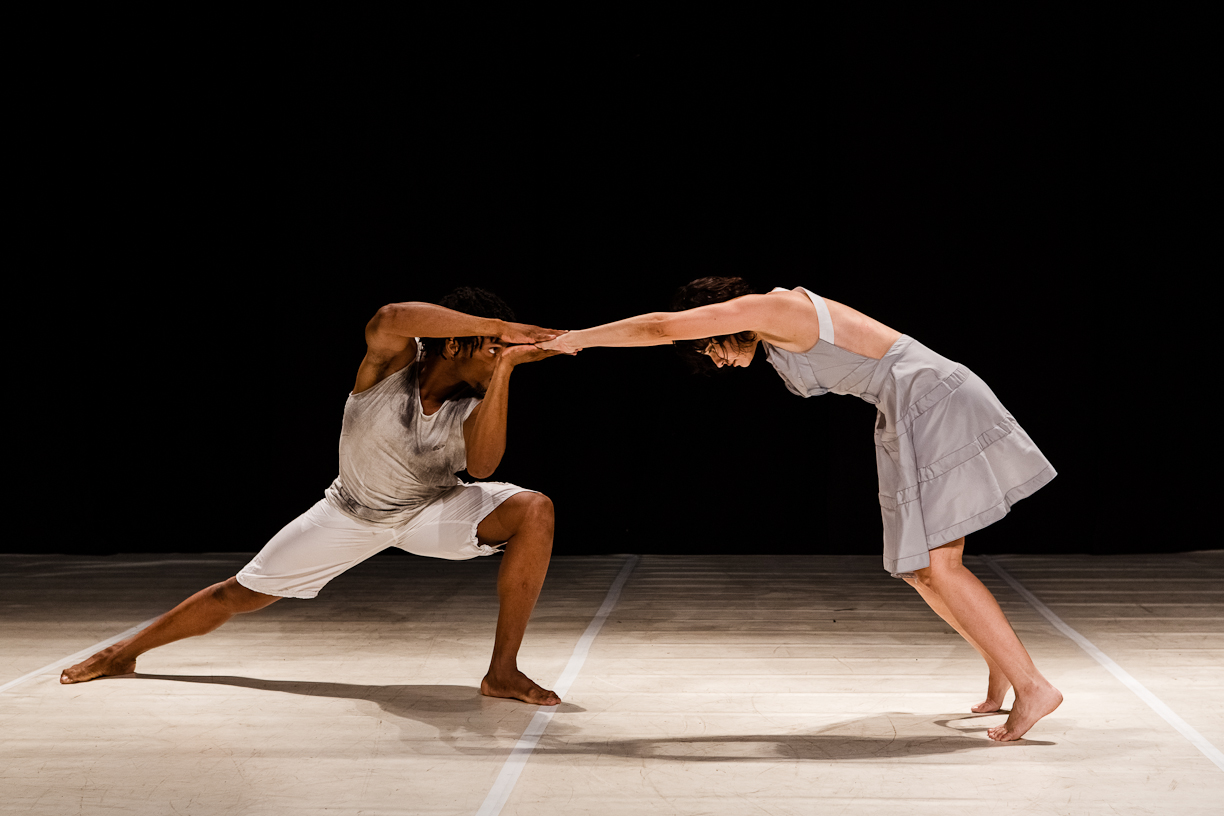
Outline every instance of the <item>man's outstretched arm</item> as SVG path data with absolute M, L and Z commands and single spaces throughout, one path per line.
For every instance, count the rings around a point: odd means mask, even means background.
M 414 338 L 423 337 L 441 338 L 462 337 L 498 337 L 505 343 L 535 343 L 557 336 L 560 332 L 531 325 L 473 316 L 433 304 L 420 302 L 404 302 L 384 305 L 368 323 L 365 330 L 367 352 L 358 373 L 354 394 L 366 390 L 412 362 L 417 354 Z
M 433 304 L 420 302 L 390 303 L 379 309 L 366 328 L 367 341 L 374 339 L 386 340 L 422 337 L 442 338 L 479 336 L 500 338 L 504 343 L 536 343 L 556 336 L 559 332 L 531 325 L 473 316 Z
M 468 473 L 475 478 L 489 478 L 497 468 L 505 452 L 508 409 L 508 395 L 510 375 L 516 365 L 546 358 L 563 352 L 543 350 L 531 345 L 515 345 L 504 348 L 498 359 L 485 397 L 464 423 L 464 432 Z

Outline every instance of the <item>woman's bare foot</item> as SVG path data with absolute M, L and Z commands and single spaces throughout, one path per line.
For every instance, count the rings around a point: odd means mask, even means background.
M 135 672 L 136 658 L 128 658 L 118 655 L 120 644 L 116 644 L 95 654 L 84 661 L 66 669 L 61 673 L 60 684 L 71 684 L 85 682 L 99 677 L 129 674 Z
M 1011 688 L 1011 684 L 1001 672 L 991 669 L 988 680 L 988 690 L 986 700 L 970 708 L 973 713 L 992 713 L 1001 710 L 1007 693 Z
M 530 704 L 551 706 L 559 704 L 561 700 L 554 692 L 543 688 L 517 670 L 505 675 L 495 675 L 491 669 L 481 682 L 481 693 L 486 696 L 517 699 Z
M 1038 686 L 1022 695 L 1018 693 L 1007 720 L 1004 724 L 988 730 L 987 734 L 993 741 L 1010 741 L 1020 739 L 1036 722 L 1056 709 L 1063 700 L 1062 694 L 1047 681 L 1043 681 Z

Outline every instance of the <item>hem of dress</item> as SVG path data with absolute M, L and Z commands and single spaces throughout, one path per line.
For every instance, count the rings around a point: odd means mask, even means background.
M 927 537 L 927 551 L 902 558 L 890 562 L 885 558 L 884 568 L 894 577 L 901 578 L 913 574 L 914 570 L 930 567 L 929 551 L 957 540 L 972 533 L 980 530 L 1004 518 L 1015 503 L 1030 496 L 1057 476 L 1057 472 L 1052 466 L 1048 465 L 1035 476 L 1005 494 L 1002 502 L 973 517 Z
M 261 581 L 269 580 L 260 576 L 254 576 L 239 572 L 235 577 L 238 583 L 248 589 L 263 594 L 282 598 L 311 599 L 317 597 L 318 591 L 308 594 L 294 594 L 279 590 L 273 590 L 259 587 L 257 584 Z
M 903 579 L 907 576 L 912 576 L 915 570 L 922 569 L 930 565 L 929 550 L 895 560 L 890 563 L 886 558 L 884 562 L 884 568 L 895 578 Z
M 1013 488 L 1004 495 L 1002 502 L 975 516 L 927 537 L 928 550 L 933 549 L 956 540 L 971 533 L 978 531 L 1004 518 L 1015 503 L 1031 495 L 1052 480 L 1058 474 L 1052 466 L 1047 465 L 1042 471 L 1027 481 Z

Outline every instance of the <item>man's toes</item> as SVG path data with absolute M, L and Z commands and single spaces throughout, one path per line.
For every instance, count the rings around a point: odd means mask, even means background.
M 526 696 L 530 701 L 540 705 L 555 705 L 559 703 L 560 699 L 554 691 L 546 689 L 537 685 Z
M 86 670 L 85 672 L 79 664 L 63 670 L 60 677 L 60 684 L 72 684 L 81 682 L 85 679 L 88 679 Z

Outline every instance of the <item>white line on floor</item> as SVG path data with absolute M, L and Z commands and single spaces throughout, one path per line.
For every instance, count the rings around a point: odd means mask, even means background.
M 40 675 L 65 668 L 141 630 L 153 622 L 157 618 L 151 618 L 128 629 L 110 638 L 106 639 L 75 653 L 0 686 L 0 693 L 4 692 Z
M 555 706 L 540 706 L 513 749 L 476 816 L 498 816 L 509 797 L 528 759 L 547 727 L 556 710 Z M 554 691 L 563 699 L 582 668 L 593 641 L 614 607 L 629 576 L 639 559 L 638 555 L 631 555 L 612 584 L 603 603 L 575 647 L 568 663 L 554 687 Z
M 1186 738 L 1220 769 L 1224 771 L 1224 754 L 1134 678 L 1086 638 L 1070 627 L 1013 577 L 990 556 L 978 555 L 982 560 L 1055 627 L 1105 668 Z

